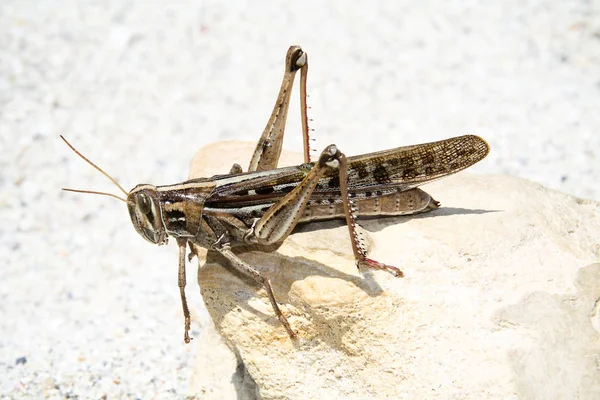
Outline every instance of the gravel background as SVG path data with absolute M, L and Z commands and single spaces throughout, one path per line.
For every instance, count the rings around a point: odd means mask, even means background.
M 289 44 L 301 44 L 310 56 L 309 91 L 318 149 L 335 142 L 349 155 L 472 133 L 485 137 L 493 149 L 489 157 L 471 170 L 478 173 L 518 175 L 578 196 L 600 200 L 600 1 L 593 1 L 411 2 L 407 1 L 351 2 L 179 1 L 170 2 L 146 1 L 1 1 L 0 6 L 0 344 L 0 392 L 3 398 L 183 398 L 203 390 L 203 397 L 231 397 L 232 360 L 214 360 L 199 374 L 201 382 L 190 382 L 197 354 L 207 347 L 202 334 L 210 324 L 195 285 L 195 270 L 190 268 L 188 291 L 193 314 L 195 343 L 183 345 L 176 267 L 176 245 L 153 248 L 135 234 L 123 205 L 109 198 L 69 194 L 59 190 L 62 186 L 118 191 L 68 150 L 57 136 L 61 134 L 128 188 L 143 182 L 165 184 L 185 180 L 192 153 L 206 143 L 224 140 L 256 141 L 270 113 L 282 76 L 284 56 Z M 294 95 L 285 149 L 300 149 L 298 104 Z

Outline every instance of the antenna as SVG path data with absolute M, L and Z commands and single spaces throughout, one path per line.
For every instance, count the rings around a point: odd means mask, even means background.
M 60 134 L 60 138 L 79 156 L 98 171 L 101 173 L 117 186 L 127 197 L 129 193 L 117 182 L 117 181 L 105 172 L 99 167 L 84 156 L 77 150 Z M 116 198 L 125 202 L 126 202 L 126 199 L 116 195 L 104 192 L 91 191 L 83 190 L 79 190 L 66 188 L 62 188 L 62 190 L 80 193 L 96 194 L 100 195 L 104 195 Z
M 124 202 L 128 202 L 127 201 L 126 199 L 116 195 L 110 193 L 94 191 L 82 190 L 67 188 L 62 188 L 63 191 L 66 191 L 80 193 L 95 194 L 108 196 L 116 198 Z

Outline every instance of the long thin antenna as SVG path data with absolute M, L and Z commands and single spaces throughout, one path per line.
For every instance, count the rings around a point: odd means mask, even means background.
M 79 156 L 98 171 L 113 182 L 127 197 L 129 193 L 113 178 L 92 162 L 84 156 L 77 150 L 60 134 L 60 138 Z M 85 193 L 89 193 L 111 195 L 107 193 L 88 191 L 68 190 L 71 191 Z M 110 196 L 124 200 L 123 199 L 114 195 Z
M 113 197 L 118 199 L 124 202 L 128 202 L 127 201 L 126 199 L 116 195 L 110 193 L 94 191 L 82 190 L 67 188 L 62 188 L 63 191 L 67 191 L 71 192 L 82 193 L 92 194 L 103 195 Z

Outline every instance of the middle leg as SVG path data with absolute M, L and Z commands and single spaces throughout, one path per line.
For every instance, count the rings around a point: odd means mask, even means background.
M 296 332 L 293 331 L 287 319 L 280 309 L 278 305 L 271 286 L 269 279 L 256 269 L 249 264 L 245 262 L 232 252 L 229 243 L 225 242 L 223 243 L 217 242 L 212 248 L 224 256 L 232 267 L 244 274 L 250 277 L 263 286 L 266 292 L 272 307 L 276 316 L 287 332 L 290 338 L 292 339 L 296 338 Z

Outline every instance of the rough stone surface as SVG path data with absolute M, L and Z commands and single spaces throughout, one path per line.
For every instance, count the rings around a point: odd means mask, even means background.
M 519 178 L 500 176 L 474 176 L 463 173 L 426 186 L 426 190 L 442 203 L 442 208 L 425 215 L 364 221 L 373 258 L 402 267 L 406 277 L 398 280 L 385 272 L 357 271 L 354 265 L 346 226 L 337 222 L 304 225 L 274 252 L 247 251 L 240 256 L 271 278 L 275 295 L 300 339 L 293 343 L 275 317 L 263 288 L 223 267 L 219 256 L 209 252 L 207 261 L 199 270 L 199 282 L 204 300 L 217 328 L 259 388 L 241 396 L 273 399 L 322 398 L 598 398 L 600 394 L 600 204 L 571 197 Z M 232 159 L 246 167 L 253 144 L 233 143 L 211 145 L 201 149 L 193 160 L 191 176 L 210 176 L 213 172 L 227 170 Z M 298 162 L 301 156 L 284 154 L 282 165 Z

